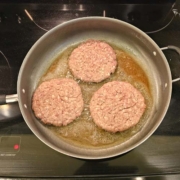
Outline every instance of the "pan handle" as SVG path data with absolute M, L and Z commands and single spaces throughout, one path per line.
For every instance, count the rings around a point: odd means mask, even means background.
M 161 48 L 161 50 L 171 50 L 176 51 L 180 56 L 180 48 L 176 46 L 170 45 L 169 46 Z M 180 81 L 180 76 L 179 78 L 173 79 L 172 82 L 175 82 Z
M 16 102 L 18 101 L 18 95 L 16 94 L 12 94 L 14 95 L 0 95 L 0 105 L 2 105 Z

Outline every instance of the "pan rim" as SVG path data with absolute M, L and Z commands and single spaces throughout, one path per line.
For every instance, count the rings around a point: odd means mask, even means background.
M 163 119 L 166 114 L 171 99 L 172 89 L 172 83 L 169 83 L 169 94 L 168 92 L 167 102 L 165 106 L 162 114 L 160 120 L 156 122 L 156 123 L 150 131 L 138 142 L 134 145 L 128 148 L 120 153 L 115 153 L 112 155 L 103 156 L 95 157 L 97 156 L 92 157 L 84 155 L 78 156 L 75 154 L 63 151 L 63 150 L 60 151 L 58 147 L 55 147 L 48 143 L 47 142 L 44 138 L 39 136 L 37 132 L 35 132 L 32 126 L 27 119 L 25 114 L 24 112 L 24 108 L 21 97 L 21 81 L 23 72 L 26 62 L 31 53 L 33 53 L 34 49 L 42 42 L 47 35 L 50 35 L 55 31 L 60 28 L 64 26 L 68 26 L 70 24 L 85 20 L 103 20 L 110 21 L 116 23 L 121 23 L 135 30 L 135 32 L 138 32 L 150 42 L 158 52 L 162 58 L 166 67 L 169 79 L 168 78 L 168 82 L 171 82 L 172 79 L 171 74 L 170 68 L 167 62 L 166 58 L 163 53 L 155 42 L 145 33 L 136 27 L 130 24 L 120 20 L 112 18 L 95 16 L 91 17 L 87 17 L 79 18 L 68 21 L 53 28 L 38 39 L 28 52 L 24 59 L 19 72 L 17 84 L 17 90 L 19 101 L 19 106 L 23 117 L 26 123 L 35 136 L 39 139 L 44 143 L 53 149 L 59 152 L 67 155 L 73 157 L 83 159 L 89 159 L 93 160 L 110 158 L 121 155 L 130 151 L 138 146 L 148 139 L 155 131 L 159 126 Z

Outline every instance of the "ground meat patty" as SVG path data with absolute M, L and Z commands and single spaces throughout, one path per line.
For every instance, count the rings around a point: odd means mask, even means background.
M 141 117 L 144 112 L 146 107 L 145 100 L 141 93 L 135 88 L 130 84 L 126 82 L 114 81 L 113 82 L 109 82 L 103 85 L 99 90 L 95 92 L 90 102 L 90 109 L 91 115 L 93 119 L 97 126 L 101 127 L 103 129 L 113 133 L 122 131 L 126 130 L 130 128 L 138 123 Z
M 33 95 L 32 102 L 32 108 L 34 111 L 36 117 L 40 119 L 43 123 L 47 124 L 51 124 L 57 126 L 62 126 L 66 125 L 70 123 L 79 116 L 80 116 L 83 109 L 83 100 L 81 90 L 79 86 L 75 81 L 71 79 L 67 79 L 63 78 L 64 79 L 54 79 L 47 81 L 46 81 L 39 85 L 39 86 L 35 91 Z
M 73 50 L 69 58 L 69 67 L 75 77 L 82 80 L 82 81 L 89 82 L 99 82 L 109 77 L 111 73 L 115 71 L 117 65 L 116 56 L 116 55 L 112 47 L 106 43 L 96 40 L 89 40 L 81 44 L 76 48 Z

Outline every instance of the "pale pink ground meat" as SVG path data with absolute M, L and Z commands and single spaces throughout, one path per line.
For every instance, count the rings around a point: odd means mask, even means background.
M 96 40 L 89 40 L 81 44 L 76 48 L 73 50 L 69 58 L 69 67 L 72 72 L 72 73 L 76 78 L 80 79 L 85 82 L 99 82 L 107 78 L 115 71 L 117 64 L 116 55 L 112 47 L 108 44 L 104 42 Z
M 40 119 L 43 123 L 58 126 L 64 126 L 70 123 L 74 120 L 79 116 L 81 115 L 83 108 L 84 103 L 80 87 L 79 86 L 74 80 L 62 78 L 63 79 L 54 79 L 41 83 L 35 91 L 33 95 L 32 102 L 32 108 L 34 112 L 36 117 Z
M 90 109 L 91 115 L 96 125 L 107 131 L 115 133 L 116 132 L 120 132 L 128 129 L 136 125 L 139 121 L 144 112 L 146 107 L 145 100 L 142 94 L 134 87 L 129 83 L 125 82 L 115 81 L 111 82 L 109 82 L 103 85 L 99 90 L 95 92 L 90 102 Z

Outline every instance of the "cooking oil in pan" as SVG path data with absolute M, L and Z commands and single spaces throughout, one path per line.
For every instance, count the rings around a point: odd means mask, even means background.
M 150 88 L 149 83 L 147 76 L 143 70 L 130 55 L 117 47 L 111 44 L 115 51 L 117 56 L 118 65 L 115 72 L 107 79 L 99 83 L 86 83 L 81 81 L 74 78 L 70 71 L 68 67 L 68 58 L 72 51 L 77 46 L 72 46 L 68 48 L 63 52 L 54 60 L 52 64 L 42 77 L 40 81 L 41 82 L 55 78 L 71 78 L 77 81 L 81 88 L 83 96 L 84 102 L 84 109 L 80 117 L 79 117 L 73 122 L 66 126 L 62 127 L 58 127 L 46 125 L 49 129 L 55 133 L 60 138 L 65 140 L 78 146 L 83 146 L 91 148 L 100 148 L 106 146 L 110 146 L 121 143 L 125 141 L 134 135 L 142 128 L 149 116 L 152 106 L 152 100 Z M 145 98 L 146 105 L 146 109 L 138 124 L 131 128 L 123 132 L 113 133 L 108 132 L 97 127 L 93 121 L 90 114 L 89 107 L 89 103 L 92 96 L 94 92 L 98 90 L 102 85 L 106 83 L 114 80 L 123 81 L 129 82 L 141 92 Z

